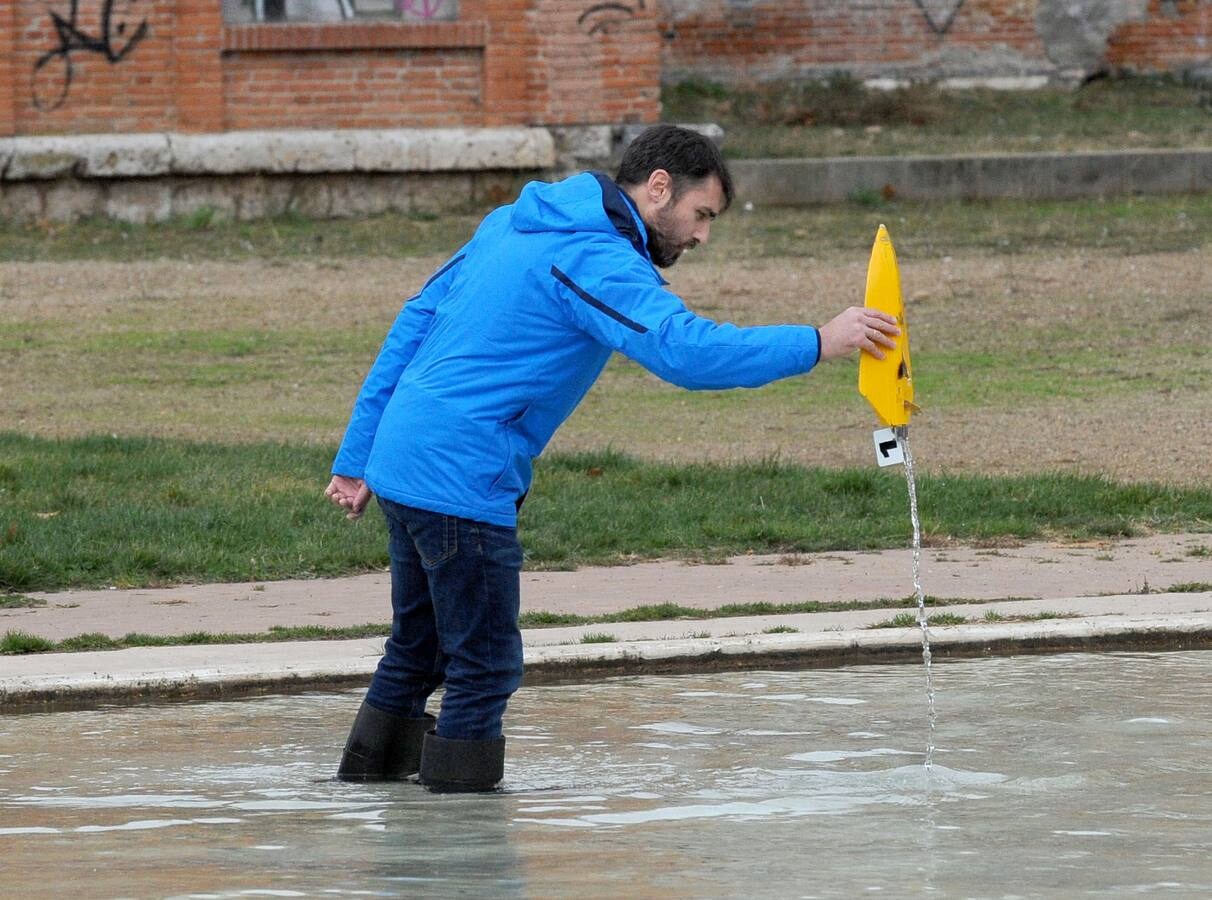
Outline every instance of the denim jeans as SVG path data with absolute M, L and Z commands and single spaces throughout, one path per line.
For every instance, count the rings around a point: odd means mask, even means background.
M 392 633 L 365 700 L 372 706 L 409 717 L 423 716 L 428 697 L 444 682 L 445 691 L 436 728 L 439 737 L 463 740 L 489 740 L 500 736 L 505 706 L 522 681 L 522 642 L 518 622 L 522 552 L 514 529 L 418 509 L 377 498 L 388 525 L 392 583 Z

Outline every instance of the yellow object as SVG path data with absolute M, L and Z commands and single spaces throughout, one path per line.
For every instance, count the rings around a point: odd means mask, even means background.
M 880 224 L 869 261 L 866 289 L 865 304 L 895 317 L 900 330 L 895 349 L 884 349 L 885 358 L 881 360 L 864 350 L 860 354 L 858 390 L 870 402 L 884 426 L 895 427 L 907 425 L 912 412 L 919 410 L 913 402 L 914 394 L 910 365 L 908 332 L 895 252 L 886 227 Z

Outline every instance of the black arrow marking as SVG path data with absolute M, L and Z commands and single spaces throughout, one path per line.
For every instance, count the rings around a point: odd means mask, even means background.
M 896 439 L 879 442 L 878 449 L 883 458 L 889 458 L 892 450 L 896 448 L 898 443 Z

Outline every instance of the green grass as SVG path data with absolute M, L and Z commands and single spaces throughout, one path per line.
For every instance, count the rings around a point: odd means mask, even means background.
M 0 609 L 39 608 L 44 607 L 48 604 L 45 599 L 10 594 L 8 595 L 0 595 Z
M 131 587 L 190 582 L 255 581 L 335 575 L 381 569 L 388 563 L 377 508 L 355 524 L 347 521 L 321 497 L 333 448 L 268 444 L 224 446 L 149 439 L 86 438 L 55 441 L 0 432 L 0 592 L 108 586 Z M 545 457 L 537 464 L 534 488 L 522 514 L 521 531 L 529 568 L 564 568 L 584 564 L 618 564 L 646 558 L 722 556 L 752 552 L 775 554 L 904 546 L 909 538 L 906 489 L 898 471 L 813 469 L 775 462 L 680 465 L 639 461 L 616 452 Z M 918 485 L 925 538 L 964 539 L 1127 536 L 1152 531 L 1208 530 L 1212 525 L 1212 491 L 1145 484 L 1117 484 L 1103 478 L 1047 474 L 1029 477 L 924 476 Z
M 773 626 L 762 631 L 763 634 L 780 634 L 799 633 L 799 629 L 791 626 Z
M 264 632 L 248 633 L 214 633 L 201 631 L 180 635 L 155 635 L 133 632 L 117 638 L 94 632 L 73 636 L 56 642 L 19 631 L 7 631 L 0 640 L 0 654 L 13 655 L 46 652 L 74 652 L 123 649 L 141 647 L 159 647 L 282 642 L 308 640 L 346 640 L 375 637 L 384 637 L 390 635 L 390 626 L 382 623 L 332 628 L 320 626 L 274 626 Z
M 603 632 L 590 632 L 581 636 L 580 641 L 581 644 L 596 644 L 617 642 L 618 638 L 611 634 Z
M 854 255 L 854 235 L 871 235 L 882 221 L 895 228 L 897 252 L 908 258 L 977 250 L 1017 253 L 1033 249 L 1080 248 L 1142 252 L 1189 249 L 1207 240 L 1201 223 L 1208 220 L 1212 196 L 1115 198 L 1111 200 L 940 202 L 886 200 L 876 192 L 855 197 L 851 203 L 804 209 L 763 209 L 759 215 L 733 209 L 713 227 L 710 255 L 734 258 L 804 256 L 806 238 L 811 238 L 811 255 L 818 258 Z M 398 214 L 355 220 L 270 219 L 244 223 L 222 222 L 200 232 L 181 220 L 143 226 L 97 219 L 59 226 L 22 225 L 0 221 L 0 261 L 104 260 L 114 262 L 161 259 L 238 261 L 268 257 L 283 267 L 305 260 L 324 259 L 447 257 L 470 237 L 486 208 L 422 220 Z
M 159 223 L 139 225 L 104 219 L 90 219 L 72 224 L 41 223 L 27 226 L 0 220 L 0 261 L 39 259 L 46 260 L 82 259 L 87 260 L 126 261 L 162 258 L 189 260 L 217 259 L 238 260 L 272 257 L 289 261 L 323 256 L 336 259 L 363 256 L 410 256 L 445 255 L 468 240 L 485 209 L 475 208 L 434 216 L 404 215 L 321 221 L 294 214 L 246 222 L 182 217 Z
M 1208 146 L 1212 106 L 1212 86 L 1168 77 L 1138 77 L 1103 79 L 1076 89 L 1058 87 L 1027 91 L 945 90 L 923 83 L 891 91 L 870 90 L 852 78 L 841 76 L 826 81 L 794 80 L 737 88 L 698 79 L 663 86 L 663 117 L 668 121 L 715 121 L 725 128 L 724 154 L 736 158 L 1010 152 Z

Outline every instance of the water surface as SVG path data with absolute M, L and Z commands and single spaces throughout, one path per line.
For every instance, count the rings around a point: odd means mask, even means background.
M 524 688 L 510 705 L 505 792 L 488 796 L 434 796 L 414 784 L 348 785 L 330 780 L 361 692 L 0 717 L 0 852 L 5 896 L 475 896 L 852 897 L 857 895 L 990 897 L 1166 895 L 1188 897 L 1212 895 L 1212 722 L 1212 652 L 1158 654 L 1102 654 L 935 661 L 934 683 L 940 713 L 931 770 L 923 766 L 928 739 L 921 664 L 617 679 L 582 685 Z

